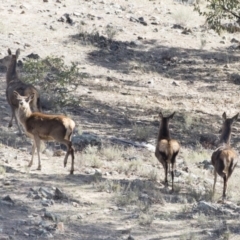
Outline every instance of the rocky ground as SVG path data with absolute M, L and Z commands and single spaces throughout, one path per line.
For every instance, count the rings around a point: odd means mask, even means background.
M 5 68 L 0 65 L 0 104 L 1 108 L 0 161 L 0 239 L 113 239 L 143 240 L 166 239 L 240 239 L 239 220 L 239 167 L 237 167 L 229 182 L 227 204 L 218 203 L 222 193 L 222 180 L 218 178 L 216 195 L 212 198 L 213 169 L 210 163 L 210 157 L 216 142 L 222 121 L 221 117 L 224 111 L 231 117 L 239 111 L 239 49 L 240 33 L 225 33 L 219 36 L 204 24 L 204 19 L 194 12 L 192 5 L 170 0 L 155 1 L 141 0 L 121 0 L 111 1 L 73 0 L 15 1 L 5 0 L 0 7 L 1 17 L 0 24 L 0 58 L 5 56 L 9 47 L 14 53 L 18 47 L 21 51 L 20 60 L 24 61 L 30 53 L 38 54 L 42 58 L 49 56 L 58 56 L 63 58 L 66 64 L 76 63 L 83 77 L 79 79 L 80 84 L 75 93 L 75 101 L 77 105 L 59 109 L 44 108 L 47 113 L 66 113 L 76 121 L 76 129 L 73 140 L 76 151 L 75 174 L 69 176 L 70 158 L 66 168 L 63 167 L 64 149 L 58 144 L 48 143 L 42 155 L 42 170 L 37 172 L 37 155 L 31 169 L 26 168 L 30 158 L 31 141 L 24 136 L 19 136 L 15 125 L 10 129 L 6 128 L 10 117 L 10 109 L 5 100 Z M 181 142 L 181 150 L 177 160 L 176 180 L 174 193 L 163 185 L 164 172 L 154 155 L 154 148 L 159 126 L 158 113 L 160 109 L 165 115 L 177 111 L 170 126 L 173 137 Z M 239 152 L 239 121 L 234 125 L 231 143 Z

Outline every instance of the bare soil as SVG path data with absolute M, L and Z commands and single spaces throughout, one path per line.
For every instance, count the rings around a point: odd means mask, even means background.
M 240 239 L 239 217 L 222 211 L 212 214 L 206 210 L 200 211 L 198 207 L 201 200 L 230 211 L 232 204 L 238 209 L 239 199 L 239 167 L 237 167 L 229 182 L 228 193 L 229 208 L 217 203 L 222 193 L 222 179 L 218 178 L 216 194 L 211 202 L 208 194 L 211 190 L 213 181 L 212 168 L 204 169 L 201 164 L 205 159 L 209 162 L 215 143 L 222 122 L 221 117 L 225 110 L 229 117 L 239 112 L 239 68 L 240 52 L 236 40 L 240 41 L 240 33 L 224 33 L 220 36 L 205 26 L 203 18 L 193 11 L 193 6 L 170 0 L 155 1 L 141 0 L 105 0 L 101 1 L 83 0 L 14 1 L 4 0 L 0 7 L 0 58 L 6 56 L 8 47 L 14 52 L 20 47 L 22 60 L 32 53 L 38 54 L 42 58 L 49 56 L 62 56 L 67 64 L 74 62 L 87 77 L 82 79 L 75 95 L 80 105 L 61 109 L 75 120 L 77 124 L 75 138 L 83 132 L 98 136 L 102 141 L 102 150 L 76 151 L 75 168 L 74 176 L 69 175 L 70 159 L 66 168 L 63 167 L 63 156 L 52 156 L 61 146 L 55 145 L 47 145 L 48 151 L 42 154 L 42 170 L 37 172 L 37 155 L 31 169 L 26 168 L 31 156 L 31 140 L 17 134 L 16 124 L 10 129 L 6 128 L 10 117 L 10 110 L 5 98 L 5 70 L 1 65 L 0 80 L 1 129 L 0 142 L 0 239 L 113 239 L 134 239 L 138 240 L 171 239 Z M 179 140 L 181 144 L 181 151 L 177 159 L 176 192 L 172 193 L 163 183 L 164 175 L 162 167 L 154 157 L 154 148 L 159 126 L 158 114 L 160 110 L 165 114 L 176 112 L 170 126 L 172 137 Z M 239 121 L 234 125 L 231 144 L 239 152 Z M 109 148 L 115 159 L 108 160 L 103 148 Z M 135 147 L 120 141 L 113 143 L 112 138 L 135 142 Z M 140 142 L 137 130 L 142 131 L 147 137 Z M 56 188 L 61 190 L 64 196 L 57 198 L 54 194 Z M 68 13 L 73 22 L 68 23 L 63 15 Z M 42 189 L 53 194 L 49 197 L 41 193 Z M 147 145 L 151 147 L 136 147 L 136 144 Z M 107 30 L 109 24 L 114 30 Z

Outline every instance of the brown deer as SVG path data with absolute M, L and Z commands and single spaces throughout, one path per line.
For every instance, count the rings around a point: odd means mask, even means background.
M 160 127 L 158 135 L 156 148 L 155 153 L 156 157 L 163 166 L 165 173 L 165 182 L 167 186 L 168 184 L 168 170 L 170 170 L 170 164 L 171 166 L 172 186 L 172 191 L 174 191 L 174 173 L 176 166 L 176 156 L 178 155 L 180 148 L 180 146 L 178 142 L 170 137 L 169 127 L 169 123 L 170 119 L 172 119 L 175 113 L 175 112 L 171 114 L 171 115 L 167 117 L 163 117 L 162 113 L 160 111 L 159 116 L 161 119 Z
M 32 112 L 30 107 L 30 103 L 34 98 L 33 94 L 29 96 L 22 96 L 14 90 L 14 95 L 18 102 L 18 106 L 17 111 L 18 117 L 27 135 L 28 136 L 33 139 L 32 152 L 32 157 L 29 163 L 28 167 L 32 166 L 35 150 L 37 147 L 38 161 L 38 166 L 37 170 L 41 170 L 40 147 L 41 140 L 46 141 L 57 141 L 67 146 L 67 152 L 64 159 L 64 167 L 66 167 L 68 157 L 71 153 L 72 161 L 70 174 L 73 174 L 74 170 L 74 150 L 72 146 L 71 138 L 75 127 L 75 122 L 71 119 L 63 115 L 51 115 L 45 114 L 38 112 Z
M 233 122 L 235 122 L 238 118 L 239 113 L 235 115 L 235 116 L 231 118 L 227 118 L 225 111 L 222 116 L 224 121 L 223 120 L 223 125 L 221 130 L 221 134 L 219 142 L 219 146 L 213 153 L 211 157 L 211 162 L 214 167 L 214 177 L 213 192 L 214 195 L 215 191 L 215 187 L 217 178 L 217 174 L 222 177 L 224 182 L 223 189 L 223 191 L 222 198 L 223 204 L 226 197 L 227 183 L 233 171 L 237 164 L 239 156 L 238 155 L 234 150 L 234 149 L 230 147 L 230 142 L 232 126 Z
M 12 50 L 8 49 L 8 55 L 6 56 L 2 59 L 0 61 L 1 64 L 7 67 L 6 82 L 7 87 L 6 88 L 6 96 L 8 103 L 9 104 L 11 108 L 12 114 L 8 127 L 12 127 L 12 122 L 14 117 L 18 127 L 19 133 L 22 134 L 22 131 L 19 124 L 16 113 L 18 106 L 18 102 L 14 94 L 14 91 L 16 91 L 22 95 L 26 96 L 29 95 L 34 94 L 34 98 L 30 105 L 33 111 L 41 111 L 40 95 L 38 91 L 35 87 L 30 84 L 27 84 L 20 80 L 16 69 L 17 65 L 17 60 L 20 54 L 20 49 L 17 50 L 15 55 L 12 55 L 11 51 Z

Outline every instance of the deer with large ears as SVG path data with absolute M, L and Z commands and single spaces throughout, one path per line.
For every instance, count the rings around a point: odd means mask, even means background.
M 170 138 L 169 123 L 170 119 L 172 119 L 175 113 L 175 112 L 170 115 L 167 117 L 163 117 L 163 115 L 160 111 L 159 116 L 161 120 L 156 146 L 155 155 L 156 157 L 163 166 L 165 173 L 165 182 L 167 186 L 168 184 L 168 170 L 170 170 L 172 179 L 172 191 L 174 191 L 174 173 L 176 166 L 176 156 L 178 155 L 180 148 L 179 142 L 175 140 Z M 170 169 L 171 166 L 171 171 Z
M 72 146 L 71 138 L 75 127 L 75 122 L 67 116 L 61 115 L 53 115 L 45 114 L 38 112 L 32 112 L 30 106 L 30 102 L 34 99 L 34 95 L 26 96 L 22 96 L 14 90 L 14 94 L 18 102 L 18 106 L 17 111 L 18 117 L 27 135 L 28 136 L 33 139 L 32 152 L 32 157 L 29 163 L 28 167 L 32 166 L 35 150 L 37 147 L 38 161 L 38 166 L 37 170 L 41 170 L 40 147 L 41 140 L 46 141 L 55 141 L 59 142 L 63 144 L 67 147 L 67 152 L 64 159 L 64 167 L 66 167 L 68 156 L 71 155 L 72 159 L 70 174 L 73 174 L 74 170 L 74 150 Z
M 223 187 L 222 202 L 224 203 L 226 197 L 227 185 L 228 180 L 233 172 L 237 164 L 239 157 L 238 155 L 233 148 L 230 147 L 230 140 L 231 136 L 232 124 L 236 121 L 237 121 L 239 113 L 235 115 L 235 116 L 231 118 L 227 118 L 225 111 L 222 116 L 223 118 L 223 125 L 221 130 L 221 134 L 219 142 L 219 146 L 213 153 L 211 157 L 211 162 L 214 167 L 214 177 L 213 192 L 214 195 L 215 191 L 215 187 L 217 178 L 217 174 L 222 177 L 224 182 Z
M 40 95 L 38 91 L 35 87 L 30 84 L 27 84 L 20 80 L 20 79 L 17 72 L 17 60 L 20 54 L 20 49 L 17 49 L 15 54 L 12 54 L 11 50 L 9 48 L 8 51 L 8 55 L 6 56 L 2 59 L 0 59 L 0 64 L 1 64 L 7 67 L 6 82 L 7 87 L 6 88 L 6 96 L 8 103 L 9 104 L 11 108 L 12 114 L 8 127 L 12 127 L 12 122 L 14 117 L 18 127 L 19 133 L 22 134 L 22 131 L 19 124 L 16 113 L 18 106 L 18 102 L 14 94 L 14 91 L 16 91 L 22 95 L 26 96 L 29 95 L 34 94 L 34 97 L 30 105 L 33 111 L 41 111 Z

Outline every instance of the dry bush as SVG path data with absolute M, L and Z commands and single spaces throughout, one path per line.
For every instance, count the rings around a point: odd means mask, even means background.
M 106 159 L 108 161 L 119 161 L 122 157 L 123 149 L 124 151 L 123 147 L 118 146 L 114 145 L 105 145 L 107 146 L 103 146 L 101 150 L 101 154 L 103 155 L 104 159 Z
M 84 151 L 81 156 L 81 165 L 93 167 L 98 168 L 100 168 L 102 165 L 103 164 L 100 158 L 98 148 L 93 146 L 91 146 L 89 145 Z
M 105 180 L 107 181 L 99 181 L 99 182 L 95 184 L 95 188 L 100 192 L 105 192 L 109 193 L 116 192 L 120 192 L 122 188 L 120 183 L 115 181 L 109 180 Z
M 140 126 L 136 124 L 137 125 L 133 125 L 132 130 L 133 134 L 133 138 L 139 141 L 147 141 L 151 136 L 151 128 L 148 126 Z
M 152 223 L 155 217 L 153 213 L 149 212 L 147 213 L 141 213 L 139 216 L 139 224 L 143 226 L 150 226 Z

